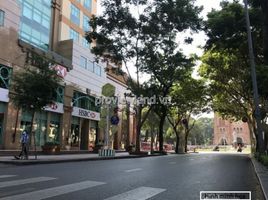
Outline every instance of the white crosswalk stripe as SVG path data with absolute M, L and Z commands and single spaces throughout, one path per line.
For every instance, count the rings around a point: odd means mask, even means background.
M 18 176 L 16 175 L 0 175 L 0 178 L 8 178 Z
M 86 189 L 97 186 L 105 184 L 104 182 L 88 181 L 82 181 L 84 182 L 80 182 L 66 185 L 55 187 L 45 189 L 31 192 L 26 193 L 22 194 L 16 195 L 0 198 L 0 200 L 23 200 L 27 199 L 32 200 L 39 200 L 53 197 L 69 193 L 81 190 Z
M 19 192 L 17 190 L 15 194 L 10 191 L 5 194 L 1 194 L 0 200 L 23 200 L 27 199 L 34 200 L 38 200 L 50 198 L 78 191 L 88 189 L 93 187 L 100 186 L 106 184 L 105 182 L 100 182 L 87 180 L 85 181 L 64 185 L 47 188 L 34 191 L 33 192 L 34 188 L 30 188 L 30 191 L 23 190 Z M 139 187 L 132 190 L 127 191 L 123 193 L 110 197 L 104 200 L 146 200 L 155 196 L 167 190 L 166 189 L 149 187 Z M 17 179 L 19 180 L 4 181 L 0 182 L 0 189 L 9 187 L 14 186 L 24 185 L 34 183 L 53 180 L 58 179 L 51 177 L 33 177 L 35 178 Z M 0 178 L 7 178 L 17 176 L 15 175 L 0 175 Z M 129 170 L 130 171 L 138 171 L 142 169 L 138 168 Z
M 36 178 L 21 179 L 17 180 L 7 181 L 0 182 L 0 188 L 3 188 L 12 186 L 16 186 L 25 184 L 34 183 L 40 182 L 53 180 L 57 178 L 49 177 L 34 177 Z
M 105 199 L 106 200 L 145 200 L 157 195 L 160 193 L 164 192 L 166 189 L 157 188 L 147 187 L 140 187 L 129 191 L 112 197 Z

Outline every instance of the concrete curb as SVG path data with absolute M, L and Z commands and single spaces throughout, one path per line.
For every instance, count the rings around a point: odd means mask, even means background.
M 258 179 L 261 186 L 261 188 L 265 198 L 265 200 L 268 200 L 268 197 L 267 199 L 268 193 L 267 195 L 268 190 L 267 193 L 265 190 L 259 174 L 258 175 L 258 171 L 256 166 L 256 162 L 257 162 L 254 157 L 250 156 L 250 159 L 253 166 Z
M 108 157 L 104 157 L 78 158 L 74 158 L 58 160 L 16 160 L 4 161 L 0 161 L 0 164 L 4 164 L 21 165 L 28 165 L 45 164 L 64 163 L 70 162 L 74 162 L 91 161 L 107 160 L 124 159 L 143 158 L 148 157 L 163 156 L 165 156 L 160 154 L 156 154 L 154 155 L 132 155 L 122 156 Z

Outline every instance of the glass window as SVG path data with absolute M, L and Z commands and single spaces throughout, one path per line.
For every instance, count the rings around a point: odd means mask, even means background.
M 31 6 L 27 3 L 25 2 L 23 5 L 23 16 L 28 17 L 26 18 L 32 19 L 32 10 Z
M 79 26 L 80 22 L 80 11 L 77 7 L 72 4 L 71 5 L 71 14 L 70 18 L 72 22 Z
M 92 1 L 90 0 L 84 0 L 84 7 L 90 11 L 91 11 L 91 7 Z
M 42 25 L 47 28 L 51 27 L 50 26 L 50 20 L 48 16 L 44 15 L 43 16 L 42 21 Z
M 4 22 L 5 12 L 4 11 L 0 9 L 0 26 L 4 26 Z
M 94 73 L 98 75 L 99 76 L 101 76 L 101 67 L 99 65 L 95 64 L 94 67 Z
M 63 86 L 59 86 L 53 95 L 53 100 L 57 102 L 62 103 L 64 102 L 64 87 Z
M 41 23 L 41 15 L 39 11 L 34 11 L 33 14 L 33 21 L 34 19 L 37 23 Z
M 51 2 L 52 1 L 46 0 L 42 0 L 43 4 L 45 4 L 49 6 L 50 6 Z M 40 0 L 39 0 L 40 2 L 42 1 Z
M 34 29 L 33 28 L 32 33 L 33 38 L 35 38 L 39 43 L 41 39 L 41 33 L 38 31 Z
M 57 143 L 59 144 L 60 140 L 59 142 L 60 128 L 60 114 L 54 113 L 50 113 L 50 121 L 49 125 L 48 136 L 46 142 L 50 142 Z
M 79 42 L 79 33 L 75 31 L 72 29 L 70 29 L 70 39 L 74 39 L 72 40 Z
M 35 134 L 36 145 L 39 146 L 43 146 L 47 140 L 48 140 L 49 136 L 47 133 L 47 113 L 49 112 L 41 111 L 36 113 L 35 120 L 37 125 L 36 129 Z
M 20 0 L 21 6 L 21 11 L 20 28 L 19 33 L 20 39 L 24 40 L 29 43 L 33 45 L 41 48 L 45 50 L 47 50 L 49 46 L 50 25 L 51 19 L 51 1 L 49 0 Z
M 79 145 L 79 141 L 80 141 L 79 137 L 80 121 L 78 117 L 72 117 L 71 132 L 71 138 L 67 140 L 70 140 L 71 142 L 71 146 L 78 147 Z
M 83 37 L 82 42 L 83 47 L 88 48 L 90 47 L 90 45 L 87 40 Z
M 95 104 L 95 97 L 90 96 L 86 94 L 84 94 L 80 92 L 74 92 L 73 99 L 73 106 L 79 107 L 85 109 L 99 112 L 100 109 L 98 105 L 97 107 Z
M 35 4 L 33 5 L 38 8 L 38 7 L 42 6 L 42 0 L 33 0 L 35 1 L 31 3 Z M 50 1 L 44 1 L 44 3 L 48 2 Z
M 87 69 L 87 59 L 85 57 L 81 56 L 80 59 L 80 66 L 85 69 Z
M 88 16 L 84 15 L 83 18 L 83 30 L 85 31 L 89 31 L 90 29 L 89 20 L 90 20 Z
M 94 65 L 92 61 L 88 61 L 87 65 L 88 63 L 87 68 L 87 69 L 92 72 L 94 72 Z

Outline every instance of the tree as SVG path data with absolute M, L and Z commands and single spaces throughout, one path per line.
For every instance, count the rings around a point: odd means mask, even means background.
M 25 68 L 21 69 L 14 74 L 12 78 L 11 87 L 11 91 L 10 96 L 11 100 L 18 109 L 23 109 L 32 113 L 31 124 L 29 132 L 31 137 L 32 135 L 33 123 L 35 112 L 44 110 L 44 107 L 54 102 L 54 95 L 58 86 L 59 86 L 60 80 L 59 76 L 57 75 L 57 71 L 51 67 L 51 62 L 38 55 L 32 53 L 32 57 L 30 62 L 26 63 Z M 34 145 L 36 148 L 35 141 L 35 135 L 34 138 Z M 36 66 L 32 66 L 33 63 Z
M 255 108 L 254 107 L 252 93 L 252 87 L 250 75 L 249 61 L 247 47 L 247 36 L 245 18 L 243 5 L 236 2 L 231 3 L 227 2 L 223 2 L 221 5 L 222 9 L 218 11 L 214 10 L 208 14 L 208 19 L 206 22 L 206 32 L 209 38 L 205 47 L 206 51 L 202 58 L 202 64 L 200 68 L 200 75 L 208 80 L 210 88 L 210 93 L 214 110 L 219 113 L 225 118 L 230 118 L 236 120 L 241 120 L 244 116 L 248 121 L 251 133 L 251 141 L 253 141 L 253 133 L 257 137 L 254 113 Z M 263 45 L 263 36 L 262 32 L 263 18 L 259 8 L 250 8 L 250 14 L 254 44 L 254 49 L 257 66 L 257 76 L 260 94 L 260 101 L 263 108 L 266 103 L 267 93 L 267 87 L 264 86 L 267 84 L 267 70 L 264 66 Z
M 180 137 L 184 128 L 184 149 L 187 153 L 187 143 L 189 134 L 191 130 L 195 124 L 195 120 L 190 118 L 193 115 L 198 115 L 206 111 L 208 100 L 206 88 L 205 83 L 201 80 L 196 80 L 191 77 L 187 77 L 189 78 L 180 83 L 174 86 L 171 93 L 172 99 L 172 105 L 170 108 L 168 116 L 168 120 L 172 127 L 176 135 L 176 145 L 175 152 L 178 153 L 179 149 Z
M 150 81 L 145 84 L 141 84 L 140 77 L 140 73 L 143 72 L 154 76 L 153 79 L 157 80 L 162 96 L 166 96 L 175 79 L 171 77 L 166 76 L 167 72 L 175 77 L 173 72 L 178 67 L 185 67 L 185 58 L 180 52 L 176 50 L 177 46 L 176 37 L 178 33 L 190 29 L 196 31 L 201 27 L 198 15 L 202 9 L 194 5 L 194 0 L 180 1 L 182 0 L 164 1 L 156 0 L 152 1 L 142 0 L 125 0 L 121 1 L 117 0 L 106 0 L 101 3 L 104 8 L 104 12 L 102 16 L 97 17 L 93 16 L 90 23 L 92 27 L 91 31 L 87 33 L 86 38 L 91 43 L 96 41 L 97 45 L 92 48 L 93 53 L 119 65 L 123 64 L 127 68 L 129 78 L 128 83 L 131 91 L 135 96 L 147 95 L 150 90 L 155 87 Z M 136 150 L 139 151 L 139 140 L 141 128 L 145 120 L 141 116 L 142 110 L 145 106 L 138 104 L 136 108 L 137 125 L 136 130 L 137 135 L 136 142 Z M 165 107 L 161 107 L 160 133 L 160 150 L 162 150 L 163 136 L 163 125 L 166 115 Z M 133 79 L 129 69 L 132 64 L 136 69 L 136 79 Z M 136 9 L 136 14 L 130 11 Z M 186 41 L 191 41 L 191 38 L 186 38 Z M 153 106 L 149 106 L 148 113 L 152 107 Z M 169 78 L 173 81 L 166 82 Z M 179 64 L 178 62 L 179 57 L 181 59 Z M 165 76 L 165 80 L 161 79 Z
M 195 125 L 192 130 L 190 135 L 189 136 L 189 140 L 190 140 L 192 144 L 199 145 L 210 145 L 212 141 L 213 135 L 213 119 L 209 118 L 199 118 L 198 120 L 197 118 Z
M 268 2 L 265 0 L 250 0 L 249 2 L 251 3 L 252 7 L 259 10 L 260 8 L 262 11 L 262 17 L 261 21 L 262 23 L 263 45 L 262 43 L 263 47 L 264 63 L 266 65 L 268 65 Z

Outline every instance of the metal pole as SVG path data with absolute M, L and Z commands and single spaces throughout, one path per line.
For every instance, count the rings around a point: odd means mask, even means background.
M 109 150 L 109 124 L 110 126 L 109 121 L 109 104 L 106 105 L 107 107 L 106 122 L 106 128 L 105 143 L 106 146 Z
M 250 27 L 250 23 L 248 7 L 248 1 L 246 0 L 244 0 L 245 8 L 246 22 L 247 26 L 248 42 L 249 53 L 251 72 L 254 98 L 255 112 L 254 114 L 255 116 L 257 127 L 257 135 L 258 147 L 258 151 L 261 153 L 265 151 L 264 145 L 263 136 L 261 125 L 260 112 L 259 103 L 258 90 L 256 76 L 256 68 L 255 64 L 253 48 L 251 31 Z

